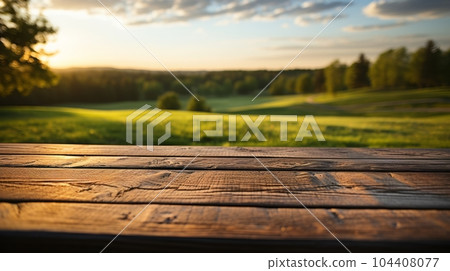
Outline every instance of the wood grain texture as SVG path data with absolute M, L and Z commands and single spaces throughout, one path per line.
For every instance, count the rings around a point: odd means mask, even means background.
M 182 169 L 194 159 L 190 157 L 148 157 L 106 156 L 74 156 L 52 155 L 0 155 L 0 167 L 41 167 L 64 168 L 110 168 L 115 169 L 119 168 L 138 169 Z M 297 170 L 340 171 L 398 171 L 421 172 L 450 172 L 450 160 L 388 159 L 315 159 L 293 158 L 267 158 L 263 157 L 259 160 L 270 170 L 284 170 L 288 171 Z M 193 170 L 260 170 L 265 168 L 253 157 L 223 157 L 219 158 L 215 157 L 197 157 L 188 167 Z
M 274 171 L 273 173 L 308 207 L 373 208 L 406 208 L 429 209 L 450 209 L 450 173 L 407 173 L 403 172 L 391 173 L 361 172 L 299 172 Z M 39 201 L 128 203 L 148 203 L 172 180 L 177 176 L 178 172 L 171 170 L 90 169 L 9 168 L 0 168 L 0 200 L 14 202 Z M 266 171 L 201 171 L 189 169 L 179 175 L 153 203 L 207 205 L 277 207 L 296 207 L 300 204 Z
M 342 241 L 353 251 L 398 252 L 450 252 L 450 149 L 374 149 L 352 148 L 292 148 L 157 146 L 153 152 L 134 146 L 47 144 L 0 144 L 0 252 L 51 251 L 98 252 L 140 212 L 169 182 L 173 181 L 109 248 L 113 251 L 222 252 L 280 252 L 346 252 L 330 234 L 252 155 L 256 155 L 267 168 Z M 199 155 L 184 172 L 179 173 L 197 154 Z
M 200 157 L 253 157 L 252 153 L 258 157 L 298 158 L 319 159 L 323 158 L 328 159 L 352 159 L 356 158 L 365 159 L 431 159 L 450 160 L 450 149 L 405 149 L 383 148 L 379 149 L 357 148 L 325 148 L 303 147 L 231 147 L 209 146 L 154 146 L 152 153 L 145 148 L 132 145 L 94 145 L 72 144 L 64 144 L 0 143 L 0 154 L 23 154 L 28 155 L 32 154 L 55 155 L 90 155 L 113 156 L 139 156 L 162 157 L 193 157 L 199 154 Z
M 304 240 L 335 240 L 304 208 L 268 208 L 213 206 L 193 206 L 151 205 L 121 234 L 125 235 L 163 237 L 213 238 L 248 239 L 266 239 L 299 241 Z M 416 241 L 429 241 L 440 243 L 450 241 L 450 210 L 351 210 L 334 208 L 332 209 L 314 209 L 313 213 L 341 240 L 394 242 L 403 240 Z M 85 233 L 101 235 L 116 235 L 145 205 L 80 204 L 76 203 L 22 203 L 18 204 L 0 203 L 0 231 L 41 231 L 61 233 Z

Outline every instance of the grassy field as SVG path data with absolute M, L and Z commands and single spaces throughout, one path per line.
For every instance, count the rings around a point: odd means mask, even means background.
M 450 147 L 450 89 L 440 88 L 436 89 L 402 90 L 385 92 L 366 90 L 348 91 L 333 97 L 324 94 L 318 95 L 304 95 L 269 97 L 261 97 L 251 102 L 252 97 L 234 97 L 207 99 L 208 104 L 213 108 L 214 114 L 224 113 L 224 135 L 220 137 L 207 137 L 203 134 L 200 142 L 192 142 L 192 112 L 184 111 L 171 111 L 172 115 L 166 121 L 171 121 L 172 129 L 172 137 L 163 144 L 172 145 L 215 145 L 248 146 L 252 145 L 265 146 L 301 146 L 362 147 Z M 56 107 L 0 107 L 0 142 L 84 143 L 97 144 L 125 144 L 125 122 L 126 116 L 146 103 L 154 106 L 156 101 L 141 101 L 106 104 L 67 105 Z M 259 127 L 267 141 L 258 142 L 254 136 L 247 142 L 240 141 L 248 129 L 239 114 L 257 115 L 299 115 L 299 123 L 289 123 L 288 128 L 288 141 L 279 141 L 279 123 L 270 121 L 268 116 Z M 307 114 L 314 115 L 326 141 L 318 142 L 316 138 L 306 138 L 299 143 L 294 140 L 300 126 L 301 119 Z M 229 114 L 237 114 L 237 142 L 228 142 L 228 129 L 227 120 Z M 159 125 L 155 132 L 157 136 L 163 133 L 163 125 Z M 215 125 L 208 123 L 201 128 L 213 129 Z

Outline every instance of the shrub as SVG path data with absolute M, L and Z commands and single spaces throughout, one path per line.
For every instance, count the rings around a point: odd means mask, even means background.
M 211 110 L 211 109 L 206 103 L 205 99 L 201 97 L 198 97 L 199 101 L 198 101 L 193 97 L 192 96 L 188 103 L 187 108 L 187 110 L 192 111 L 197 111 L 210 112 Z
M 158 97 L 157 102 L 157 107 L 161 109 L 180 109 L 181 105 L 180 104 L 178 96 L 175 92 L 171 91 L 170 91 Z

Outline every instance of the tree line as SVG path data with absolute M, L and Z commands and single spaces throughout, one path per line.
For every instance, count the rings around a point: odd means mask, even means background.
M 338 91 L 349 89 L 364 87 L 371 87 L 375 89 L 381 89 L 388 90 L 394 88 L 428 87 L 445 86 L 450 85 L 450 48 L 443 52 L 431 39 L 422 47 L 411 53 L 409 53 L 405 47 L 390 49 L 381 53 L 373 63 L 370 63 L 362 53 L 357 61 L 348 66 L 336 60 L 325 68 L 325 83 L 326 89 L 329 93 L 334 94 Z
M 45 105 L 71 103 L 95 103 L 142 100 L 155 100 L 166 92 L 174 92 L 181 96 L 189 95 L 187 91 L 168 73 L 160 71 L 147 71 L 100 68 L 86 68 L 84 69 L 75 69 L 55 70 L 54 72 L 59 78 L 58 84 L 50 87 L 37 88 L 30 93 L 13 92 L 6 96 L 0 98 L 0 104 L 16 104 Z M 179 79 L 194 93 L 199 96 L 211 97 L 212 96 L 249 95 L 262 88 L 276 75 L 276 71 L 229 71 L 195 72 L 176 72 Z M 310 71 L 306 70 L 290 70 L 285 73 L 290 78 L 295 78 L 301 74 Z
M 280 95 L 300 93 L 314 93 L 327 92 L 333 95 L 340 91 L 357 88 L 370 87 L 375 89 L 386 90 L 394 88 L 430 87 L 450 85 L 450 50 L 442 51 L 433 41 L 429 41 L 423 46 L 410 54 L 405 47 L 388 50 L 380 54 L 372 64 L 362 53 L 354 63 L 347 65 L 336 60 L 323 69 L 309 70 L 288 70 L 278 77 L 267 89 L 267 93 L 271 95 Z M 149 71 L 87 68 L 77 69 L 56 70 L 55 74 L 59 77 L 58 83 L 54 85 L 36 89 L 24 96 L 23 92 L 13 91 L 0 99 L 0 104 L 7 105 L 17 104 L 44 105 L 71 103 L 95 103 L 142 100 L 153 100 L 170 91 L 182 96 L 188 95 L 187 91 L 168 73 L 157 71 Z M 261 71 L 222 71 L 200 72 L 178 72 L 177 74 L 181 81 L 199 96 L 209 97 L 213 96 L 217 97 L 233 95 L 251 95 L 264 88 L 269 81 L 276 75 L 276 71 L 259 70 Z
M 141 100 L 154 100 L 171 91 L 172 96 L 187 95 L 187 91 L 170 75 L 165 72 L 107 69 L 72 69 L 52 71 L 40 58 L 50 55 L 39 48 L 48 41 L 49 36 L 55 35 L 56 31 L 42 15 L 32 16 L 28 8 L 29 0 L 3 0 L 0 11 L 0 105 L 26 104 L 33 105 L 46 105 L 68 103 L 94 103 Z M 409 53 L 405 47 L 390 49 L 380 54 L 372 64 L 362 53 L 352 65 L 347 65 L 336 60 L 323 69 L 309 70 L 287 70 L 272 83 L 264 94 L 276 95 L 318 92 L 327 92 L 331 94 L 348 89 L 368 87 L 383 90 L 394 88 L 427 87 L 450 85 L 450 48 L 443 52 L 433 41 L 429 41 L 415 52 Z M 176 74 L 198 96 L 221 96 L 254 94 L 265 87 L 276 75 L 277 71 L 253 71 L 184 72 Z
M 422 88 L 427 87 L 446 86 L 450 86 L 450 49 L 443 51 L 431 40 L 423 46 L 410 54 L 405 47 L 390 49 L 381 53 L 372 64 L 363 54 L 360 54 L 358 59 L 349 66 L 336 60 L 323 69 L 316 70 L 310 74 L 304 74 L 297 79 L 295 91 L 299 93 L 315 91 L 318 92 L 325 91 L 332 94 L 348 89 L 368 87 L 381 90 L 398 89 L 403 89 L 417 87 Z M 283 90 L 281 88 L 271 93 L 278 93 Z M 284 92 L 288 90 L 288 86 L 284 86 Z

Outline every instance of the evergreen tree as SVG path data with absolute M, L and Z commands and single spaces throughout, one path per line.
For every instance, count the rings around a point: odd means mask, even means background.
M 347 68 L 345 76 L 345 83 L 347 87 L 351 89 L 356 88 L 358 88 L 370 86 L 369 76 L 368 75 L 370 63 L 365 57 L 364 54 L 360 54 L 358 61 L 354 62 L 351 66 Z
M 441 77 L 441 82 L 445 85 L 450 86 L 450 48 L 442 54 L 441 71 L 440 73 Z
M 420 48 L 412 55 L 410 65 L 410 81 L 420 87 L 429 87 L 436 86 L 440 85 L 441 81 L 440 75 L 441 67 L 441 60 L 442 52 L 435 44 L 432 40 L 431 40 L 426 43 L 425 47 Z

